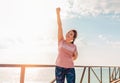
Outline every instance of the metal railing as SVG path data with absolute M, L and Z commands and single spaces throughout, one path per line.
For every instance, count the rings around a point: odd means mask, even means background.
M 87 73 L 87 81 L 88 83 L 92 83 L 91 80 L 92 80 L 91 75 L 94 75 L 94 80 L 95 78 L 98 82 L 99 83 L 103 83 L 104 80 L 102 79 L 104 78 L 103 75 L 104 74 L 103 70 L 105 67 L 108 73 L 105 73 L 108 75 L 109 83 L 116 83 L 120 82 L 120 67 L 118 66 L 75 66 L 75 68 L 82 68 L 81 75 L 79 78 L 79 83 L 83 83 L 83 81 L 86 77 L 85 74 Z M 34 67 L 43 68 L 49 67 L 47 68 L 53 67 L 54 69 L 55 65 L 43 65 L 37 64 L 39 65 L 35 64 L 0 64 L 0 67 L 8 67 L 12 68 L 13 67 L 17 67 L 21 68 L 20 73 L 20 83 L 24 83 L 25 77 L 25 72 L 26 68 L 31 67 L 36 68 Z M 55 78 L 49 83 L 54 83 L 56 81 Z M 97 73 L 96 71 L 97 69 Z

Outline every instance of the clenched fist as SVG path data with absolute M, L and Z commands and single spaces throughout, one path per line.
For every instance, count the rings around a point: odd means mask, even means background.
M 56 13 L 60 13 L 61 8 L 60 10 L 59 6 L 57 9 L 56 7 Z

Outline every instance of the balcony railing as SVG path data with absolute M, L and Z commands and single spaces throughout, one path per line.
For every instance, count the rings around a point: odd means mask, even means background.
M 83 83 L 84 78 L 86 81 L 87 80 L 88 83 L 92 83 L 91 80 L 92 80 L 91 76 L 94 75 L 94 80 L 95 78 L 98 82 L 99 83 L 103 83 L 104 81 L 103 77 L 104 79 L 103 72 L 104 74 L 103 69 L 106 68 L 106 71 L 109 73 L 105 73 L 108 75 L 108 83 L 120 83 L 120 67 L 118 66 L 75 66 L 76 70 L 77 68 L 81 68 L 82 69 L 81 74 L 79 78 L 79 83 Z M 31 67 L 36 68 L 34 67 L 43 68 L 52 68 L 53 67 L 54 69 L 55 65 L 42 65 L 38 64 L 40 65 L 34 64 L 0 64 L 0 67 L 11 67 L 9 68 L 16 67 L 14 68 L 18 67 L 16 68 L 21 68 L 20 75 L 20 83 L 26 83 L 24 82 L 25 78 L 25 74 L 26 72 L 25 73 L 26 68 L 33 68 Z M 55 78 L 52 78 L 50 83 L 54 83 L 56 81 Z M 85 74 L 87 73 L 87 79 L 85 79 L 86 78 Z M 96 70 L 97 68 L 98 72 L 96 72 Z

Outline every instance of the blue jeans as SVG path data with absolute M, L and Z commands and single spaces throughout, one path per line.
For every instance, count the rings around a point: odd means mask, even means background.
M 64 83 L 65 82 L 65 78 L 66 76 L 67 83 L 75 83 L 75 69 L 73 68 L 65 68 L 56 66 L 55 71 L 56 79 L 56 83 Z

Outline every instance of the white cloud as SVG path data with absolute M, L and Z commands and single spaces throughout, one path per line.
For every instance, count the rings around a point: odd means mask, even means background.
M 99 37 L 98 38 L 104 42 L 107 46 L 110 46 L 116 48 L 120 48 L 120 41 L 111 40 L 113 39 L 111 37 L 111 39 L 108 37 L 101 34 L 97 36 Z
M 99 38 L 103 40 L 107 40 L 106 37 L 101 34 L 97 36 L 99 37 L 97 38 Z
M 108 44 L 115 48 L 120 48 L 120 41 L 110 41 L 106 43 Z
M 90 15 L 95 16 L 101 14 L 112 14 L 110 13 L 117 15 L 115 14 L 119 15 L 120 13 L 120 4 L 119 6 L 120 2 L 119 0 L 91 0 L 93 1 L 89 0 L 67 0 L 65 1 L 64 2 L 66 6 L 62 6 L 65 7 L 62 9 L 68 9 L 65 11 L 69 12 L 69 15 L 73 13 L 75 13 L 79 15 Z

